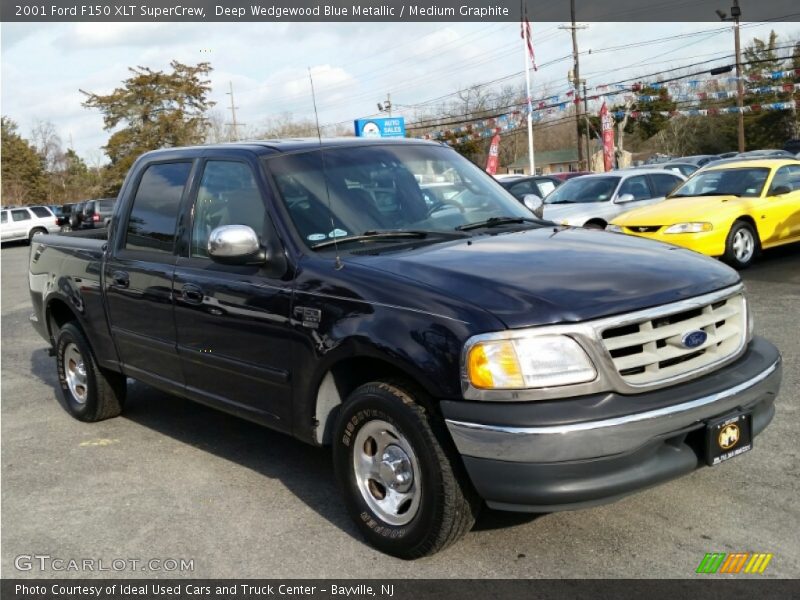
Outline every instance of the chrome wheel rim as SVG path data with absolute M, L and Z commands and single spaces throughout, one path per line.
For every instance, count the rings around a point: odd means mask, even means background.
M 86 369 L 84 360 L 77 346 L 73 343 L 69 343 L 64 350 L 64 368 L 66 381 L 69 389 L 74 399 L 80 404 L 84 404 L 88 396 L 88 387 Z
M 752 258 L 755 248 L 755 242 L 752 233 L 747 229 L 743 228 L 739 230 L 734 234 L 733 243 L 734 257 L 741 263 L 746 263 Z
M 410 443 L 394 426 L 384 420 L 371 420 L 359 430 L 354 442 L 353 465 L 357 485 L 364 500 L 375 515 L 386 523 L 395 526 L 401 526 L 410 522 L 418 512 L 421 496 L 421 488 L 419 480 L 419 464 L 415 453 Z

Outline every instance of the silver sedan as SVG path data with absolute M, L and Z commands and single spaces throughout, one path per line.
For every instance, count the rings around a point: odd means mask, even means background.
M 568 180 L 549 194 L 544 201 L 542 217 L 560 224 L 589 227 L 604 229 L 613 218 L 626 211 L 663 200 L 668 193 L 687 178 L 679 174 L 659 169 L 643 169 L 642 168 L 587 175 Z

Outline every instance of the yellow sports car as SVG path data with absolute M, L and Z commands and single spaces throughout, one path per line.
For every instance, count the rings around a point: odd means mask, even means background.
M 789 159 L 761 159 L 722 163 L 705 167 L 673 191 L 664 201 L 624 213 L 613 220 L 607 229 L 679 245 L 713 257 L 720 257 L 726 262 L 739 269 L 749 266 L 760 249 L 800 241 L 800 161 Z

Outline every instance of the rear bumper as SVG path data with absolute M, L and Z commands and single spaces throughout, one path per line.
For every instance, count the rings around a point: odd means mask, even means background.
M 748 411 L 752 413 L 754 437 L 766 428 L 774 414 L 774 403 L 781 381 L 781 358 L 776 348 L 762 339 L 755 339 L 740 359 L 728 366 L 698 380 L 636 396 L 607 394 L 543 403 L 508 403 L 498 406 L 494 403 L 443 402 L 442 407 L 448 427 L 475 487 L 491 507 L 512 510 L 548 511 L 578 508 L 610 501 L 638 490 L 681 476 L 704 464 L 702 437 L 705 421 L 736 411 Z M 631 405 L 640 406 L 639 412 L 630 409 Z

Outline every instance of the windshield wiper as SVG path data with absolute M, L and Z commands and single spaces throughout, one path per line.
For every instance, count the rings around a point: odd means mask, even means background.
M 492 217 L 486 220 L 457 226 L 455 229 L 461 231 L 467 231 L 482 228 L 489 228 L 511 224 L 533 223 L 540 225 L 544 222 L 542 220 L 524 217 L 506 217 Z
M 316 250 L 321 248 L 330 247 L 353 242 L 374 242 L 410 239 L 423 239 L 429 237 L 436 237 L 446 239 L 457 239 L 465 236 L 452 232 L 417 230 L 368 230 L 361 234 L 357 235 L 344 236 L 314 244 L 311 248 Z

